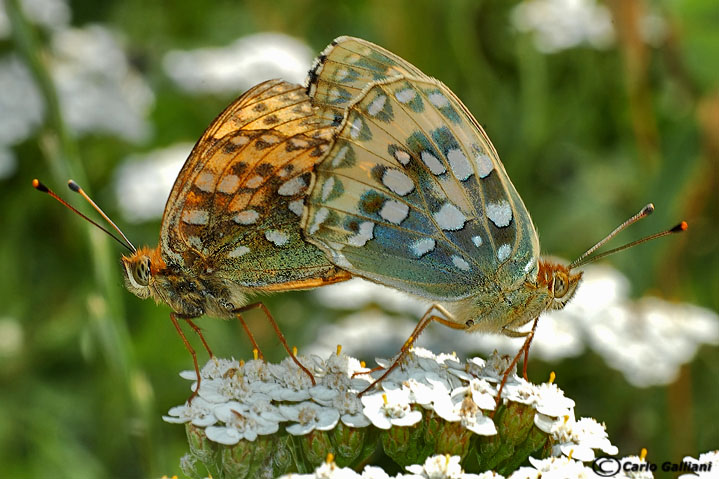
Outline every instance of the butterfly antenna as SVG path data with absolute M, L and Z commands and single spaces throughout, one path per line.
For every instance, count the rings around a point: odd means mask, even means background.
M 639 212 L 621 224 L 605 237 L 589 249 L 573 262 L 570 265 L 571 268 L 581 263 L 583 259 L 590 255 L 595 251 L 605 244 L 620 232 L 629 226 L 653 213 L 654 209 L 654 205 L 650 202 Z
M 80 194 L 87 202 L 91 204 L 96 211 L 111 225 L 124 240 L 129 246 L 133 253 L 136 252 L 136 248 L 134 246 L 115 223 L 107 216 L 104 212 L 86 193 L 74 180 L 70 179 L 68 182 L 68 187 L 73 191 Z
M 650 241 L 665 236 L 685 231 L 688 229 L 688 225 L 684 220 L 675 226 L 667 230 L 660 232 L 651 235 L 599 254 L 590 258 L 588 258 L 582 261 L 576 261 L 570 264 L 570 269 L 584 265 L 598 260 L 610 255 L 648 241 Z
M 689 225 L 684 221 L 667 230 L 653 234 L 591 257 L 589 256 L 627 227 L 648 216 L 654 211 L 654 205 L 650 202 L 640 211 L 617 227 L 613 231 L 570 264 L 568 268 L 572 269 L 598 260 L 610 255 L 637 245 L 660 237 L 685 231 Z
M 37 190 L 41 192 L 46 193 L 55 199 L 69 209 L 87 221 L 103 231 L 124 247 L 128 249 L 130 252 L 135 253 L 136 249 L 132 244 L 112 221 L 97 206 L 74 181 L 70 180 L 68 184 L 72 190 L 81 193 L 119 233 L 125 241 L 125 243 L 121 240 L 110 231 L 85 215 L 68 203 L 54 192 L 37 179 L 32 179 L 32 186 Z M 77 189 L 72 188 L 74 184 Z

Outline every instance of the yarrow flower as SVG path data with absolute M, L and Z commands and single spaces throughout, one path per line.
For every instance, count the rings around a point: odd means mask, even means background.
M 484 415 L 480 407 L 474 400 L 471 394 L 464 392 L 459 392 L 450 398 L 444 397 L 442 400 L 435 403 L 435 412 L 443 419 L 450 422 L 455 422 L 460 421 L 463 426 L 476 434 L 489 436 L 497 434 L 497 429 L 492 419 Z
M 495 350 L 486 361 L 480 358 L 473 358 L 468 361 L 468 372 L 476 377 L 482 377 L 486 380 L 492 382 L 501 382 L 505 372 L 509 367 L 512 361 L 512 357 L 505 355 L 501 355 Z M 508 378 L 507 384 L 515 380 L 516 372 L 516 365 L 514 369 L 510 374 Z
M 380 429 L 389 429 L 393 426 L 410 426 L 419 422 L 422 418 L 422 413 L 411 408 L 409 397 L 410 393 L 409 389 L 403 388 L 376 393 L 369 394 L 362 397 L 363 411 L 374 426 Z
M 543 415 L 557 418 L 562 417 L 568 414 L 573 410 L 575 403 L 572 399 L 565 397 L 563 392 L 554 384 L 545 383 L 539 386 L 536 390 L 536 397 L 535 408 L 539 413 Z
M 411 402 L 425 406 L 435 403 L 448 395 L 451 389 L 447 381 L 443 380 L 437 373 L 414 373 L 406 380 L 401 385 L 409 389 Z
M 605 427 L 591 418 L 582 418 L 576 421 L 573 416 L 565 416 L 564 420 L 556 421 L 549 432 L 556 442 L 553 448 L 553 454 L 557 456 L 561 454 L 582 461 L 591 461 L 595 459 L 595 449 L 610 455 L 617 455 L 618 449 L 609 442 L 606 432 Z
M 251 411 L 247 405 L 235 401 L 219 405 L 214 408 L 214 413 L 217 418 L 225 424 L 222 426 L 211 426 L 205 429 L 208 438 L 220 444 L 231 445 L 237 444 L 241 440 L 245 439 L 249 441 L 254 441 L 258 435 L 266 435 L 275 433 L 279 428 L 278 422 L 261 417 Z
M 641 456 L 628 456 L 620 459 L 618 468 L 614 462 L 609 462 L 607 467 L 603 466 L 599 462 L 601 471 L 614 471 L 619 468 L 619 473 L 614 476 L 619 479 L 653 479 L 653 474 L 648 467 L 649 466 L 644 456 L 647 450 L 643 450 Z
M 269 365 L 269 369 L 275 379 L 274 383 L 279 384 L 280 388 L 274 388 L 272 393 L 273 399 L 280 401 L 302 401 L 310 398 L 309 388 L 312 386 L 311 380 L 306 373 L 299 368 L 291 358 L 285 358 L 279 365 Z
M 214 405 L 201 397 L 197 397 L 191 404 L 187 404 L 180 406 L 176 406 L 170 409 L 167 416 L 163 416 L 163 420 L 169 423 L 185 423 L 190 422 L 194 425 L 200 427 L 206 427 L 214 424 L 218 421 L 213 412 Z
M 598 478 L 592 469 L 586 466 L 581 462 L 565 457 L 552 457 L 544 459 L 536 459 L 530 456 L 529 461 L 533 468 L 522 467 L 510 477 L 515 478 L 537 479 L 544 478 L 555 478 L 590 479 Z
M 463 473 L 460 463 L 460 456 L 444 456 L 438 455 L 427 458 L 423 465 L 409 465 L 406 469 L 411 472 L 422 477 L 426 477 L 432 479 L 453 479 L 461 477 Z
M 303 435 L 315 430 L 326 431 L 334 428 L 339 420 L 339 413 L 336 409 L 328 407 L 324 407 L 310 401 L 306 401 L 301 403 L 290 406 L 284 405 L 279 406 L 280 411 L 286 419 L 294 423 L 286 428 L 289 433 L 293 435 Z
M 227 359 L 211 357 L 202 369 L 201 376 L 212 379 L 226 377 L 230 371 L 240 369 L 240 362 L 234 359 Z M 195 373 L 194 369 L 189 371 L 183 371 L 183 373 L 181 374 L 190 375 L 190 379 L 195 379 Z M 243 367 L 244 370 L 248 369 L 247 367 Z

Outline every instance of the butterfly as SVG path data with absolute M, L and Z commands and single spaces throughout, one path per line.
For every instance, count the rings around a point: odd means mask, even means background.
M 431 320 L 469 332 L 497 333 L 515 337 L 528 337 L 523 348 L 526 355 L 538 318 L 544 311 L 562 309 L 573 297 L 583 275 L 574 269 L 581 263 L 564 264 L 541 257 L 537 231 L 526 208 L 484 130 L 455 94 L 445 84 L 428 76 L 403 59 L 374 44 L 358 38 L 339 37 L 318 57 L 308 77 L 307 91 L 323 123 L 336 127 L 335 139 L 322 161 L 315 167 L 312 188 L 302 226 L 308 241 L 318 246 L 334 264 L 354 275 L 433 301 L 435 305 L 427 311 L 403 347 L 404 353 Z M 627 225 L 652 212 L 649 205 L 579 259 L 584 258 Z M 535 320 L 530 333 L 518 328 Z M 401 354 L 379 380 L 398 364 Z
M 177 319 L 184 319 L 199 334 L 206 349 L 213 355 L 192 319 L 205 315 L 223 318 L 241 318 L 240 313 L 255 306 L 263 309 L 286 349 L 304 371 L 313 377 L 294 357 L 266 307 L 261 302 L 246 306 L 248 294 L 311 288 L 349 279 L 350 275 L 328 261 L 320 249 L 302 239 L 300 222 L 311 179 L 311 170 L 327 151 L 333 130 L 318 121 L 303 87 L 278 80 L 270 80 L 252 88 L 226 108 L 210 125 L 196 144 L 177 177 L 165 206 L 158 247 L 137 249 L 122 235 L 132 254 L 121 257 L 126 288 L 140 298 L 152 298 L 158 303 L 166 303 L 172 310 L 171 319 L 193 357 L 199 389 L 200 377 L 195 353 L 181 331 Z M 75 183 L 70 187 L 81 192 Z

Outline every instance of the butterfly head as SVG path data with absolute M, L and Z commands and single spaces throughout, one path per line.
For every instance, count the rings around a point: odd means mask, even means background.
M 135 295 L 143 299 L 149 297 L 152 293 L 150 284 L 153 280 L 153 272 L 157 271 L 159 256 L 157 249 L 152 250 L 147 247 L 143 247 L 129 256 L 122 256 L 123 269 L 126 288 Z
M 548 295 L 551 299 L 548 309 L 552 309 L 556 310 L 563 309 L 568 302 L 572 299 L 581 280 L 582 276 L 582 272 L 576 273 L 572 273 L 569 267 L 547 260 L 539 260 L 539 270 L 537 278 L 538 287 L 545 289 Z

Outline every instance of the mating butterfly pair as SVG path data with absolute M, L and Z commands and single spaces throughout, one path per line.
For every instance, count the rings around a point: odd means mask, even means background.
M 283 83 L 265 83 L 245 94 L 213 123 L 198 143 L 178 177 L 166 207 L 158 250 L 142 250 L 124 261 L 128 288 L 142 298 L 149 295 L 168 303 L 177 314 L 189 317 L 234 315 L 248 292 L 312 287 L 347 278 L 347 272 L 451 306 L 450 311 L 440 309 L 448 319 L 428 315 L 421 325 L 433 318 L 458 328 L 522 335 L 514 328 L 536 318 L 545 309 L 562 306 L 572 295 L 581 275 L 571 275 L 566 268 L 538 260 L 539 244 L 531 219 L 482 128 L 448 88 L 382 48 L 359 39 L 339 38 L 321 55 L 310 73 L 307 96 Z M 309 192 L 304 220 L 302 198 Z M 316 179 L 309 190 L 313 165 Z
M 254 87 L 226 109 L 203 134 L 179 174 L 166 205 L 157 249 L 142 248 L 123 260 L 126 285 L 137 296 L 167 303 L 173 310 L 171 317 L 180 334 L 176 316 L 184 319 L 199 333 L 191 319 L 206 314 L 221 317 L 239 317 L 249 293 L 311 288 L 359 276 L 439 303 L 426 313 L 401 351 L 405 351 L 431 320 L 459 329 L 528 336 L 517 329 L 547 310 L 562 308 L 574 293 L 582 275 L 571 270 L 618 231 L 652 211 L 648 206 L 568 267 L 540 259 L 538 236 L 528 213 L 484 131 L 462 103 L 447 87 L 397 56 L 365 40 L 341 36 L 326 49 L 310 71 L 307 89 L 275 80 Z M 685 229 L 685 223 L 659 235 Z

